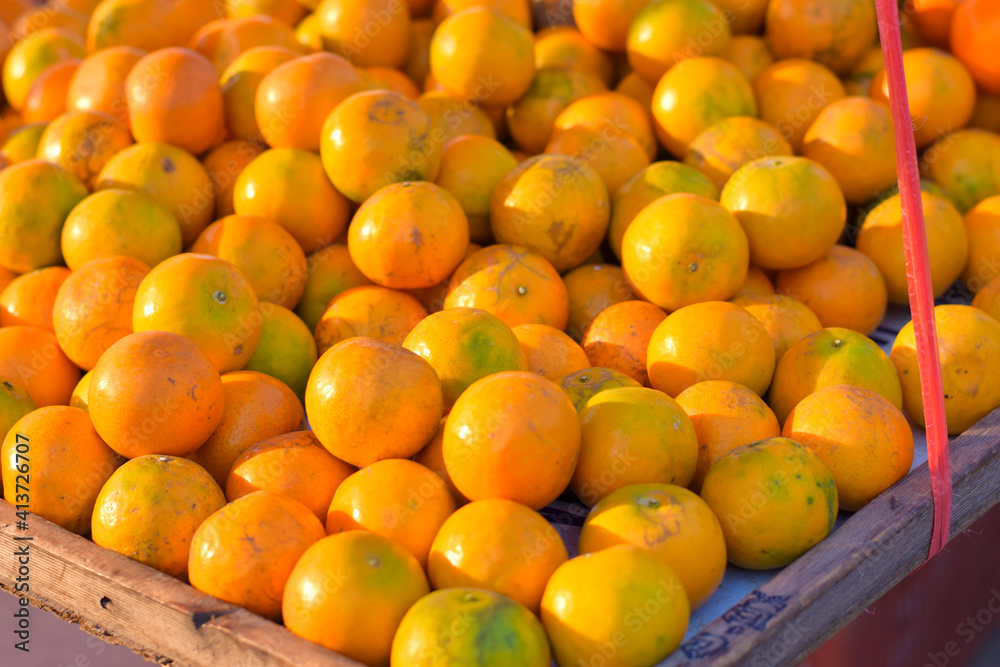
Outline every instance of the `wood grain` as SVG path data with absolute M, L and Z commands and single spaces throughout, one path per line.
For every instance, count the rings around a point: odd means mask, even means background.
M 766 582 L 680 647 L 657 667 L 747 665 L 751 667 L 793 666 L 926 560 L 934 511 L 929 476 L 926 462 L 854 515 L 832 535 Z M 953 442 L 950 449 L 953 484 L 952 536 L 970 525 L 1000 500 L 1000 412 L 998 408 Z
M 204 594 L 178 580 L 101 547 L 31 514 L 27 531 L 16 530 L 15 507 L 0 500 L 0 587 L 12 594 L 19 564 L 13 555 L 17 547 L 29 544 L 30 572 L 28 598 L 33 605 L 50 610 L 107 642 L 125 645 L 149 661 L 175 665 L 224 665 L 235 667 L 295 667 L 299 666 L 360 667 L 357 663 L 296 636 L 278 624 Z M 26 536 L 34 538 L 27 542 L 14 539 Z

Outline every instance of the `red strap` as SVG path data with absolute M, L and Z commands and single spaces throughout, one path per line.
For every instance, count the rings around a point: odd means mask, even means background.
M 948 542 L 951 517 L 952 488 L 941 369 L 938 354 L 936 327 L 933 314 L 934 299 L 931 281 L 916 154 L 904 74 L 897 4 L 897 0 L 876 0 L 879 30 L 889 89 L 889 98 L 895 130 L 898 178 L 902 210 L 903 232 L 910 306 L 913 320 L 927 438 L 928 460 L 935 510 L 928 560 Z

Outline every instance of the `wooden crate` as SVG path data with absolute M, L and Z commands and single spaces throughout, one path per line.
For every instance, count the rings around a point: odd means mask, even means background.
M 19 563 L 11 554 L 24 542 L 15 538 L 30 536 L 30 587 L 26 596 L 33 605 L 49 610 L 107 641 L 126 645 L 149 660 L 164 664 L 245 667 L 284 666 L 356 666 L 355 662 L 294 636 L 280 625 L 196 591 L 189 586 L 31 515 L 29 531 L 17 531 L 14 506 L 0 501 L 0 588 L 13 593 Z M 927 555 L 933 510 L 926 462 L 853 516 L 824 541 L 764 583 L 694 635 L 660 665 L 667 667 L 683 665 L 744 665 L 766 667 L 795 664 L 923 562 Z M 954 493 L 952 533 L 964 529 L 1000 500 L 1000 408 L 955 440 L 951 448 Z

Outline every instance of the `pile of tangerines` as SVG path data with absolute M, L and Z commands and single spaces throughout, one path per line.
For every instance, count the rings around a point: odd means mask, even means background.
M 286 625 L 292 632 L 369 665 L 623 665 L 653 665 L 679 646 L 693 610 L 718 589 L 727 565 L 767 570 L 788 564 L 830 533 L 839 509 L 858 510 L 909 472 L 913 458 L 912 422 L 923 420 L 912 323 L 900 332 L 889 356 L 870 337 L 891 304 L 908 302 L 893 132 L 912 131 L 922 159 L 924 208 L 934 291 L 949 433 L 964 432 L 1000 403 L 1000 109 L 1000 3 L 990 0 L 913 0 L 901 9 L 912 128 L 893 128 L 872 0 L 226 0 L 0 0 L 2 87 L 0 134 L 0 462 L 5 500 L 205 591 Z M 591 507 L 578 541 L 571 544 L 538 512 L 560 497 Z

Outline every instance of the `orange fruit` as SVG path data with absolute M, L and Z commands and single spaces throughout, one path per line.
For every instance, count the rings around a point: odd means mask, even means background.
M 13 424 L 23 417 L 38 408 L 31 397 L 22 385 L 3 378 L 0 382 L 0 433 L 6 436 Z
M 535 52 L 533 36 L 529 30 L 504 14 L 487 7 L 470 7 L 449 16 L 442 21 L 434 33 L 430 48 L 430 66 L 434 79 L 448 91 L 462 99 L 473 98 L 484 106 L 502 107 L 511 105 L 527 91 L 535 74 Z
M 279 225 L 265 218 L 243 215 L 232 215 L 213 223 L 204 230 L 190 247 L 190 252 L 215 256 L 228 262 L 242 273 L 262 303 L 269 303 L 291 308 L 297 304 L 304 289 L 306 274 L 306 259 L 301 247 L 290 233 Z
M 932 45 L 940 48 L 947 49 L 949 44 L 950 27 L 955 9 L 959 3 L 954 0 L 914 0 L 907 8 L 910 13 L 909 17 L 922 38 Z
M 551 575 L 568 557 L 562 538 L 543 516 L 522 504 L 507 499 L 493 498 L 474 501 L 456 511 L 444 521 L 431 546 L 428 564 L 428 578 L 435 588 L 472 587 L 490 590 L 510 597 L 527 608 L 537 613 L 546 583 Z
M 700 495 L 719 519 L 725 538 L 728 561 L 740 567 L 755 570 L 766 570 L 786 566 L 825 538 L 833 529 L 838 509 L 837 489 L 833 477 L 820 458 L 807 447 L 787 438 L 772 438 L 733 450 L 710 467 Z
M 712 180 L 716 187 L 722 189 L 731 176 L 744 164 L 763 157 L 772 156 L 789 156 L 793 154 L 792 148 L 782 135 L 772 126 L 758 119 L 747 117 L 730 117 L 722 120 L 708 128 L 692 141 L 684 157 L 684 162 L 700 171 Z
M 61 248 L 66 264 L 75 271 L 94 259 L 124 256 L 134 258 L 149 267 L 155 267 L 163 261 L 180 253 L 182 249 L 182 229 L 173 213 L 152 198 L 141 193 L 120 189 L 104 189 L 89 196 L 72 209 L 61 230 Z
M 690 604 L 680 579 L 666 563 L 648 550 L 629 545 L 619 545 L 568 560 L 554 573 L 546 586 L 541 607 L 541 619 L 550 640 L 557 663 L 563 665 L 589 664 L 591 659 L 614 646 L 616 665 L 653 665 L 667 657 L 681 642 L 689 624 Z
M 803 58 L 789 58 L 775 62 L 762 71 L 751 81 L 757 97 L 761 119 L 776 128 L 785 137 L 796 152 L 801 152 L 804 136 L 822 109 L 844 98 L 846 94 L 843 84 L 834 72 L 822 64 Z
M 413 461 L 429 469 L 442 479 L 451 496 L 455 502 L 456 507 L 469 503 L 468 499 L 459 493 L 448 475 L 443 456 L 443 439 L 446 417 L 441 420 L 439 427 L 431 441 L 413 457 Z
M 937 327 L 938 354 L 942 370 L 945 411 L 948 433 L 957 435 L 966 431 L 1000 405 L 1000 385 L 989 371 L 1000 357 L 1000 322 L 980 309 L 965 305 L 950 304 L 935 307 L 934 314 Z M 890 356 L 902 384 L 902 409 L 919 426 L 925 425 L 913 325 L 910 321 L 902 328 L 893 345 Z
M 404 292 L 373 285 L 348 289 L 334 297 L 320 319 L 315 329 L 315 340 L 319 355 L 341 341 L 352 337 L 363 336 L 400 345 L 417 324 L 427 317 L 427 310 L 412 296 Z
M 220 486 L 224 485 L 235 460 L 247 449 L 256 443 L 297 430 L 303 426 L 304 414 L 302 404 L 287 385 L 265 374 L 252 371 L 237 371 L 222 375 L 223 409 L 221 421 L 205 442 L 196 451 L 186 456 L 207 470 Z
M 301 317 L 310 331 L 314 331 L 316 325 L 332 299 L 342 292 L 353 287 L 373 284 L 352 262 L 347 245 L 330 245 L 318 249 L 307 257 L 307 277 L 303 294 L 296 309 L 296 313 Z
M 453 274 L 444 304 L 445 310 L 460 307 L 476 308 L 493 314 L 510 327 L 528 323 L 547 324 L 557 329 L 564 329 L 568 318 L 568 295 L 564 284 L 558 273 L 544 257 L 523 247 L 511 245 L 493 245 L 477 252 L 461 263 Z
M 961 277 L 964 284 L 971 292 L 976 293 L 987 283 L 1000 274 L 1000 266 L 997 262 L 997 257 L 1000 257 L 1000 196 L 993 196 L 983 200 L 967 212 L 963 219 L 968 240 L 969 256 Z
M 382 286 L 399 289 L 430 287 L 450 276 L 462 260 L 468 243 L 469 225 L 459 203 L 447 190 L 428 182 L 403 182 L 389 185 L 377 191 L 362 204 L 353 218 L 348 237 L 348 247 L 354 264 L 372 281 Z
M 326 528 L 328 535 L 357 529 L 371 531 L 393 540 L 402 545 L 426 568 L 431 546 L 442 525 L 455 510 L 455 503 L 443 480 L 431 470 L 415 462 L 402 459 L 388 459 L 378 461 L 346 478 L 337 488 L 326 516 Z
M 70 58 L 54 63 L 39 74 L 29 88 L 22 112 L 24 121 L 28 123 L 51 121 L 67 110 L 66 100 L 68 87 L 75 72 L 82 61 L 76 58 Z
M 54 119 L 46 128 L 41 137 L 38 148 L 38 157 L 65 167 L 73 172 L 91 189 L 96 188 L 99 173 L 110 158 L 133 143 L 128 127 L 113 116 L 97 111 L 84 110 L 65 113 Z
M 215 20 L 200 28 L 187 43 L 189 47 L 203 56 L 212 64 L 218 74 L 222 74 L 242 53 L 260 46 L 280 46 L 301 54 L 303 50 L 298 44 L 291 27 L 268 16 L 258 15 L 244 18 Z
M 747 238 L 736 217 L 716 202 L 697 195 L 678 193 L 662 197 L 640 211 L 628 226 L 622 240 L 622 264 L 624 272 L 635 293 L 669 312 L 694 303 L 729 299 L 745 280 L 749 260 Z
M 87 196 L 87 188 L 72 172 L 63 167 L 40 160 L 30 160 L 7 167 L 0 172 L 0 266 L 21 274 L 36 269 L 61 263 L 62 255 L 59 242 L 59 237 L 63 224 L 71 210 Z
M 582 411 L 589 399 L 596 394 L 609 389 L 620 387 L 642 387 L 639 383 L 625 374 L 607 368 L 591 367 L 570 373 L 561 378 L 558 384 L 573 404 L 578 413 Z
M 560 154 L 575 157 L 588 163 L 601 178 L 609 192 L 614 192 L 623 184 L 650 164 L 650 160 L 642 146 L 631 136 L 605 122 L 590 122 L 571 126 L 558 132 L 543 151 L 548 154 Z
M 782 434 L 814 451 L 830 471 L 836 484 L 840 509 L 856 511 L 901 479 L 909 472 L 913 457 L 913 434 L 909 423 L 901 411 L 884 398 L 872 391 L 848 385 L 833 385 L 821 389 L 802 400 L 792 411 L 785 423 Z
M 232 18 L 238 18 L 259 15 L 265 15 L 270 16 L 290 26 L 296 25 L 305 15 L 308 10 L 304 4 L 294 0 L 229 0 L 225 7 L 226 15 Z
M 624 184 L 611 197 L 611 214 L 607 237 L 609 245 L 616 256 L 621 258 L 622 240 L 626 230 L 641 210 L 654 201 L 666 195 L 678 193 L 686 193 L 693 194 L 718 201 L 719 191 L 710 180 L 697 170 L 681 163 L 672 161 L 662 161 L 654 163 L 637 174 Z
M 430 590 L 426 577 L 416 559 L 402 545 L 369 531 L 349 531 L 323 538 L 311 546 L 298 561 L 287 580 L 281 611 L 285 626 L 295 634 L 364 664 L 373 665 L 389 665 L 393 637 L 407 611 Z M 330 582 L 341 582 L 334 594 L 316 594 L 330 589 Z
M 733 36 L 727 49 L 719 55 L 733 63 L 751 82 L 774 62 L 773 58 L 763 37 L 756 35 L 745 35 L 741 34 Z M 757 101 L 763 104 L 763 99 Z
M 226 498 L 231 502 L 256 491 L 263 490 L 285 495 L 300 502 L 311 510 L 320 521 L 324 521 L 335 491 L 342 482 L 355 472 L 356 468 L 332 456 L 321 444 L 312 431 L 296 431 L 260 441 L 247 449 L 234 461 L 225 483 Z
M 471 500 L 506 498 L 538 510 L 556 499 L 568 486 L 577 462 L 580 444 L 580 429 L 575 410 L 566 395 L 551 381 L 532 373 L 517 371 L 494 373 L 475 382 L 456 399 L 444 428 L 443 454 L 448 473 L 459 492 Z
M 570 25 L 552 25 L 541 29 L 535 36 L 535 65 L 537 69 L 552 67 L 561 67 L 597 77 L 607 86 L 611 85 L 615 77 L 615 65 L 610 56 L 597 48 L 586 39 L 579 30 Z
M 656 83 L 665 73 L 684 59 L 716 56 L 726 51 L 731 37 L 730 19 L 715 4 L 707 0 L 654 0 L 643 7 L 634 17 L 628 29 L 626 46 L 630 67 L 652 84 Z
M 0 292 L 0 327 L 21 325 L 42 328 L 53 332 L 53 319 L 56 296 L 61 286 L 72 273 L 64 267 L 49 267 L 31 271 L 16 277 Z
M 32 513 L 78 535 L 89 533 L 91 515 L 101 489 L 122 462 L 121 458 L 104 442 L 95 430 L 86 412 L 75 407 L 61 406 L 42 406 L 16 421 L 6 434 L 0 453 L 0 470 L 3 480 L 4 497 L 7 502 L 20 505 Z M 30 463 L 27 475 L 45 482 L 30 485 L 30 492 L 25 492 L 25 463 Z
M 938 139 L 966 125 L 971 118 L 975 104 L 976 92 L 975 83 L 965 66 L 953 56 L 932 48 L 919 48 L 906 50 L 903 55 L 904 72 L 909 76 L 906 83 L 908 103 L 917 149 L 926 147 Z M 891 102 L 884 68 L 873 79 L 870 90 L 872 99 L 888 108 Z
M 259 301 L 251 285 L 241 272 L 225 261 L 208 255 L 186 253 L 172 257 L 153 268 L 140 285 L 136 295 L 133 316 L 134 331 L 168 331 L 180 334 L 195 342 L 212 361 L 220 373 L 238 370 L 245 365 L 257 346 L 263 322 Z
M 692 422 L 676 402 L 661 392 L 646 388 L 621 387 L 602 391 L 590 398 L 579 414 L 581 434 L 580 457 L 569 487 L 584 504 L 591 506 L 615 491 L 632 484 L 665 483 L 687 486 L 694 476 L 698 460 L 698 442 Z
M 8 25 L 12 24 L 22 15 L 29 11 L 32 7 L 33 3 L 29 0 L 3 0 L 0 4 L 0 20 Z
M 765 326 L 773 342 L 775 351 L 775 362 L 779 361 L 788 348 L 804 337 L 824 328 L 816 314 L 800 301 L 790 296 L 776 294 L 735 297 L 731 302 L 745 309 Z
M 677 395 L 676 401 L 692 421 L 698 442 L 698 457 L 696 471 L 690 485 L 691 490 L 700 491 L 706 474 L 712 465 L 735 448 L 772 437 L 780 435 L 781 427 L 772 411 L 761 398 L 747 387 L 733 382 L 708 380 L 694 384 Z
M 790 348 L 777 365 L 768 401 L 779 422 L 784 424 L 790 412 L 803 399 L 823 387 L 844 384 L 856 386 L 876 392 L 901 409 L 903 405 L 900 378 L 888 356 L 871 340 L 859 333 L 844 328 L 826 328 L 804 338 Z
M 589 367 L 591 363 L 583 349 L 564 332 L 543 324 L 520 324 L 512 329 L 520 344 L 523 351 L 528 370 L 538 374 L 556 383 L 566 374 Z
M 480 588 L 448 588 L 431 593 L 418 600 L 405 615 L 393 639 L 390 663 L 400 665 L 418 664 L 421 660 L 427 665 L 440 666 L 474 660 L 483 665 L 518 665 L 522 667 L 550 667 L 551 653 L 542 624 L 528 609 L 507 596 Z M 466 619 L 470 632 L 453 633 L 450 629 L 456 618 Z
M 1000 68 L 991 54 L 997 37 L 1000 33 L 1000 13 L 997 9 L 996 5 L 985 0 L 967 0 L 956 5 L 950 27 L 950 45 L 953 52 L 965 65 L 981 88 L 992 94 L 1000 94 Z
M 889 301 L 901 304 L 908 304 L 907 269 L 904 254 L 901 200 L 898 194 L 877 205 L 865 219 L 857 238 L 857 249 L 869 257 L 884 277 Z M 948 200 L 925 192 L 921 192 L 923 215 L 926 230 L 932 287 L 935 297 L 941 297 L 961 275 L 969 257 L 969 244 L 961 214 Z
M 23 387 L 39 408 L 51 405 L 67 405 L 75 386 L 80 378 L 80 369 L 72 363 L 59 346 L 55 335 L 50 331 L 36 327 L 22 326 L 0 327 L 0 378 L 7 379 Z
M 776 0 L 768 4 L 765 19 L 765 39 L 777 60 L 795 57 L 813 59 L 840 75 L 846 73 L 875 42 L 877 30 L 875 7 L 866 0 Z
M 629 27 L 634 19 L 646 5 L 646 0 L 626 0 L 622 1 L 606 0 L 579 0 L 573 3 L 573 18 L 577 27 L 590 42 L 601 49 L 620 53 L 626 51 Z
M 261 216 L 277 223 L 286 229 L 307 254 L 331 243 L 346 228 L 349 217 L 349 202 L 333 186 L 327 178 L 319 157 L 307 151 L 293 148 L 275 148 L 264 152 L 255 158 L 236 178 L 233 201 L 235 211 L 241 215 Z
M 151 51 L 179 44 L 186 44 L 200 28 L 220 16 L 220 7 L 200 0 L 107 0 L 96 8 L 89 24 L 87 36 L 88 49 L 92 52 L 112 46 L 127 44 Z
M 654 87 L 640 75 L 636 72 L 630 72 L 616 84 L 615 91 L 624 94 L 636 101 L 644 108 L 651 108 L 653 99 Z
M 78 35 L 63 28 L 53 27 L 43 29 L 29 35 L 13 44 L 2 63 L 2 86 L 5 97 L 10 106 L 17 110 L 24 110 L 31 84 L 50 66 L 62 60 L 70 58 L 83 58 L 86 54 L 83 39 Z
M 758 32 L 763 25 L 767 6 L 769 0 L 713 0 L 726 18 L 734 35 L 739 35 Z
M 76 70 L 66 92 L 66 109 L 101 111 L 127 123 L 129 118 L 128 107 L 128 98 L 125 91 L 125 80 L 134 66 L 147 52 L 130 46 L 114 46 L 88 55 Z
M 843 79 L 844 90 L 847 95 L 852 95 L 870 96 L 873 79 L 884 69 L 884 57 L 880 46 L 872 46 Z
M 580 533 L 580 554 L 594 553 L 616 545 L 629 544 L 649 551 L 664 561 L 680 579 L 692 608 L 696 609 L 709 599 L 721 584 L 726 565 L 725 540 L 718 520 L 706 503 L 694 493 L 677 485 L 651 483 L 627 485 L 606 496 L 591 509 Z
M 91 381 L 87 396 L 88 409 L 95 426 L 112 448 L 127 458 L 148 454 L 186 455 L 201 446 L 222 420 L 224 395 L 220 377 L 208 358 L 194 343 L 180 335 L 158 331 L 128 334 L 108 348 L 91 372 Z
M 202 153 L 221 141 L 225 130 L 224 106 L 218 79 L 218 72 L 208 60 L 196 52 L 181 48 L 167 48 L 149 54 L 140 59 L 129 73 L 126 80 L 127 97 L 132 133 L 139 142 L 164 142 L 173 144 L 193 154 Z M 159 83 L 150 87 L 150 81 Z
M 838 240 L 846 224 L 846 203 L 834 175 L 812 160 L 799 157 L 778 156 L 761 158 L 743 166 L 730 178 L 723 190 L 720 201 L 739 220 L 748 239 L 750 261 L 764 269 L 784 269 L 807 265 L 822 258 Z M 809 221 L 808 226 L 802 224 L 805 219 Z
M 243 52 L 227 66 L 220 79 L 228 137 L 236 139 L 254 139 L 260 134 L 255 113 L 255 101 L 257 91 L 263 78 L 277 67 L 301 55 L 282 46 L 259 46 Z
M 410 14 L 408 2 L 398 2 L 391 0 L 322 0 L 316 9 L 325 49 L 342 56 L 358 67 L 378 66 L 399 67 L 405 63 L 409 49 Z
M 647 370 L 647 350 L 654 330 L 667 316 L 666 312 L 655 305 L 644 301 L 631 300 L 611 305 L 600 312 L 586 330 L 583 339 L 583 349 L 592 364 L 602 368 L 611 369 L 631 378 L 641 385 L 649 386 L 649 376 Z
M 541 153 L 552 137 L 555 121 L 561 112 L 575 101 L 604 89 L 604 83 L 596 76 L 562 67 L 546 67 L 537 70 L 529 87 L 519 99 L 508 107 L 506 114 L 507 125 L 517 146 L 531 154 Z
M 875 263 L 864 254 L 852 248 L 838 244 L 833 246 L 821 259 L 805 266 L 779 271 L 775 285 L 778 292 L 795 298 L 805 304 L 818 318 L 823 327 L 843 327 L 867 335 L 876 329 L 885 315 L 887 303 L 886 282 Z
M 566 271 L 582 264 L 598 247 L 607 229 L 610 215 L 610 201 L 607 190 L 599 174 L 584 160 L 561 155 L 541 155 L 524 161 L 501 181 L 493 194 L 490 223 L 497 243 L 523 246 L 537 253 L 550 262 L 557 271 Z
M 401 94 L 410 99 L 415 100 L 420 96 L 420 90 L 414 82 L 405 74 L 399 70 L 391 67 L 372 66 L 365 68 L 366 73 L 374 80 L 380 89 L 393 91 Z
M 828 104 L 817 116 L 803 138 L 802 155 L 822 165 L 837 181 L 847 202 L 853 204 L 862 204 L 874 198 L 876 194 L 892 185 L 896 180 L 895 146 L 892 119 L 888 109 L 867 98 L 850 97 Z
M 507 174 L 517 167 L 518 163 L 508 149 L 494 139 L 484 136 L 464 135 L 452 139 L 443 145 L 440 168 L 435 183 L 453 196 L 463 211 L 468 222 L 470 240 L 487 243 L 492 237 L 490 218 L 492 196 L 497 186 Z
M 10 136 L 0 150 L 0 158 L 4 165 L 8 166 L 35 159 L 37 154 L 37 148 L 43 133 L 47 125 L 45 122 L 16 126 L 11 132 Z
M 441 143 L 430 140 L 431 118 L 417 103 L 393 92 L 376 90 L 354 94 L 336 107 L 323 124 L 320 151 L 324 168 L 332 184 L 351 201 L 361 204 L 378 190 L 389 185 L 411 181 L 434 180 L 439 171 L 441 158 Z
M 436 29 L 438 22 L 428 18 L 415 18 L 410 22 L 409 41 L 409 52 L 405 62 L 401 69 L 410 79 L 418 84 L 424 82 L 430 72 L 430 46 L 433 34 Z M 411 12 L 414 16 L 418 15 L 411 5 Z
M 115 189 L 131 190 L 146 195 L 171 212 L 181 226 L 183 244 L 191 244 L 206 226 L 214 220 L 215 198 L 215 188 L 206 170 L 196 158 L 184 150 L 168 143 L 138 143 L 121 151 L 106 162 L 98 177 L 96 190 Z
M 255 113 L 259 129 L 266 142 L 274 148 L 297 148 L 317 152 L 320 148 L 323 123 L 337 105 L 351 95 L 364 89 L 357 71 L 345 60 L 339 56 L 325 52 L 297 58 L 278 66 L 265 76 L 258 86 L 255 103 Z
M 281 615 L 283 591 L 299 559 L 308 548 L 324 536 L 322 524 L 303 504 L 286 496 L 268 491 L 257 491 L 226 505 L 207 518 L 199 527 L 192 538 L 188 568 L 191 585 L 201 591 L 227 602 L 238 605 L 267 618 L 276 619 Z
M 921 163 L 922 172 L 943 188 L 959 211 L 965 213 L 985 198 L 1000 194 L 1000 135 L 985 130 L 963 129 L 943 137 L 923 152 Z
M 748 268 L 747 277 L 743 284 L 735 294 L 733 298 L 749 295 L 752 296 L 774 294 L 775 288 L 767 274 L 759 267 L 751 263 Z
M 707 301 L 682 308 L 672 313 L 656 327 L 652 335 L 647 355 L 647 366 L 651 385 L 673 397 L 692 385 L 707 380 L 727 380 L 743 384 L 758 395 L 762 395 L 770 385 L 775 366 L 773 344 L 765 326 L 741 307 L 725 302 Z
M 489 375 L 503 371 L 528 370 L 524 352 L 514 332 L 502 321 L 490 313 L 472 308 L 457 307 L 444 310 L 430 315 L 418 323 L 406 337 L 402 345 L 426 360 L 434 369 L 441 382 L 445 410 L 450 410 L 459 396 L 474 382 Z
M 89 413 L 89 388 L 93 373 L 89 371 L 83 374 L 73 391 L 69 403 L 70 406 L 79 408 Z
M 320 20 L 319 16 L 315 12 L 311 12 L 294 27 L 294 35 L 297 42 L 305 51 L 308 54 L 319 52 L 324 50 Z
M 421 357 L 397 345 L 365 337 L 355 337 L 343 341 L 326 351 L 319 359 L 310 376 L 305 395 L 306 416 L 317 437 L 334 456 L 362 468 L 385 458 L 407 458 L 418 452 L 433 436 L 443 412 L 441 384 L 432 366 Z
M 566 329 L 572 339 L 582 341 L 589 326 L 599 314 L 612 305 L 634 299 L 635 295 L 628 283 L 621 268 L 610 264 L 585 264 L 566 274 L 563 278 L 569 299 L 569 316 Z
M 757 116 L 757 108 L 751 84 L 739 70 L 728 61 L 715 57 L 698 57 L 686 59 L 668 71 L 656 85 L 652 110 L 655 130 L 661 144 L 674 156 L 682 158 L 693 140 L 704 131 L 722 119 L 734 116 Z M 659 4 L 672 4 L 683 0 L 660 0 Z
M 294 312 L 281 306 L 264 303 L 261 308 L 263 322 L 261 334 L 257 347 L 243 370 L 261 372 L 283 382 L 302 400 L 309 375 L 318 357 L 316 345 L 312 332 Z
M 211 180 L 214 192 L 216 193 L 214 215 L 216 219 L 235 214 L 234 193 L 238 178 L 246 168 L 263 150 L 262 146 L 245 141 L 227 141 L 212 149 L 203 159 L 203 165 Z
M 79 367 L 86 370 L 92 369 L 106 350 L 119 340 L 132 332 L 133 303 L 139 285 L 150 269 L 138 259 L 122 256 L 93 259 L 75 271 L 62 282 L 54 299 L 53 316 L 54 331 L 62 351 Z
M 433 5 L 432 19 L 437 25 L 450 15 L 471 7 L 486 7 L 502 13 L 526 28 L 530 30 L 532 26 L 532 15 L 530 3 L 525 0 L 438 0 Z
M 412 99 L 427 113 L 431 120 L 429 142 L 443 144 L 452 139 L 465 135 L 479 135 L 490 138 L 496 138 L 496 130 L 490 117 L 474 100 L 461 100 L 450 93 L 443 91 L 427 91 Z
M 186 579 L 190 544 L 197 527 L 226 504 L 226 499 L 219 487 L 208 473 L 198 465 L 182 458 L 159 455 L 144 455 L 126 462 L 111 475 L 97 497 L 92 520 L 92 538 L 95 544 L 119 553 L 174 577 Z

